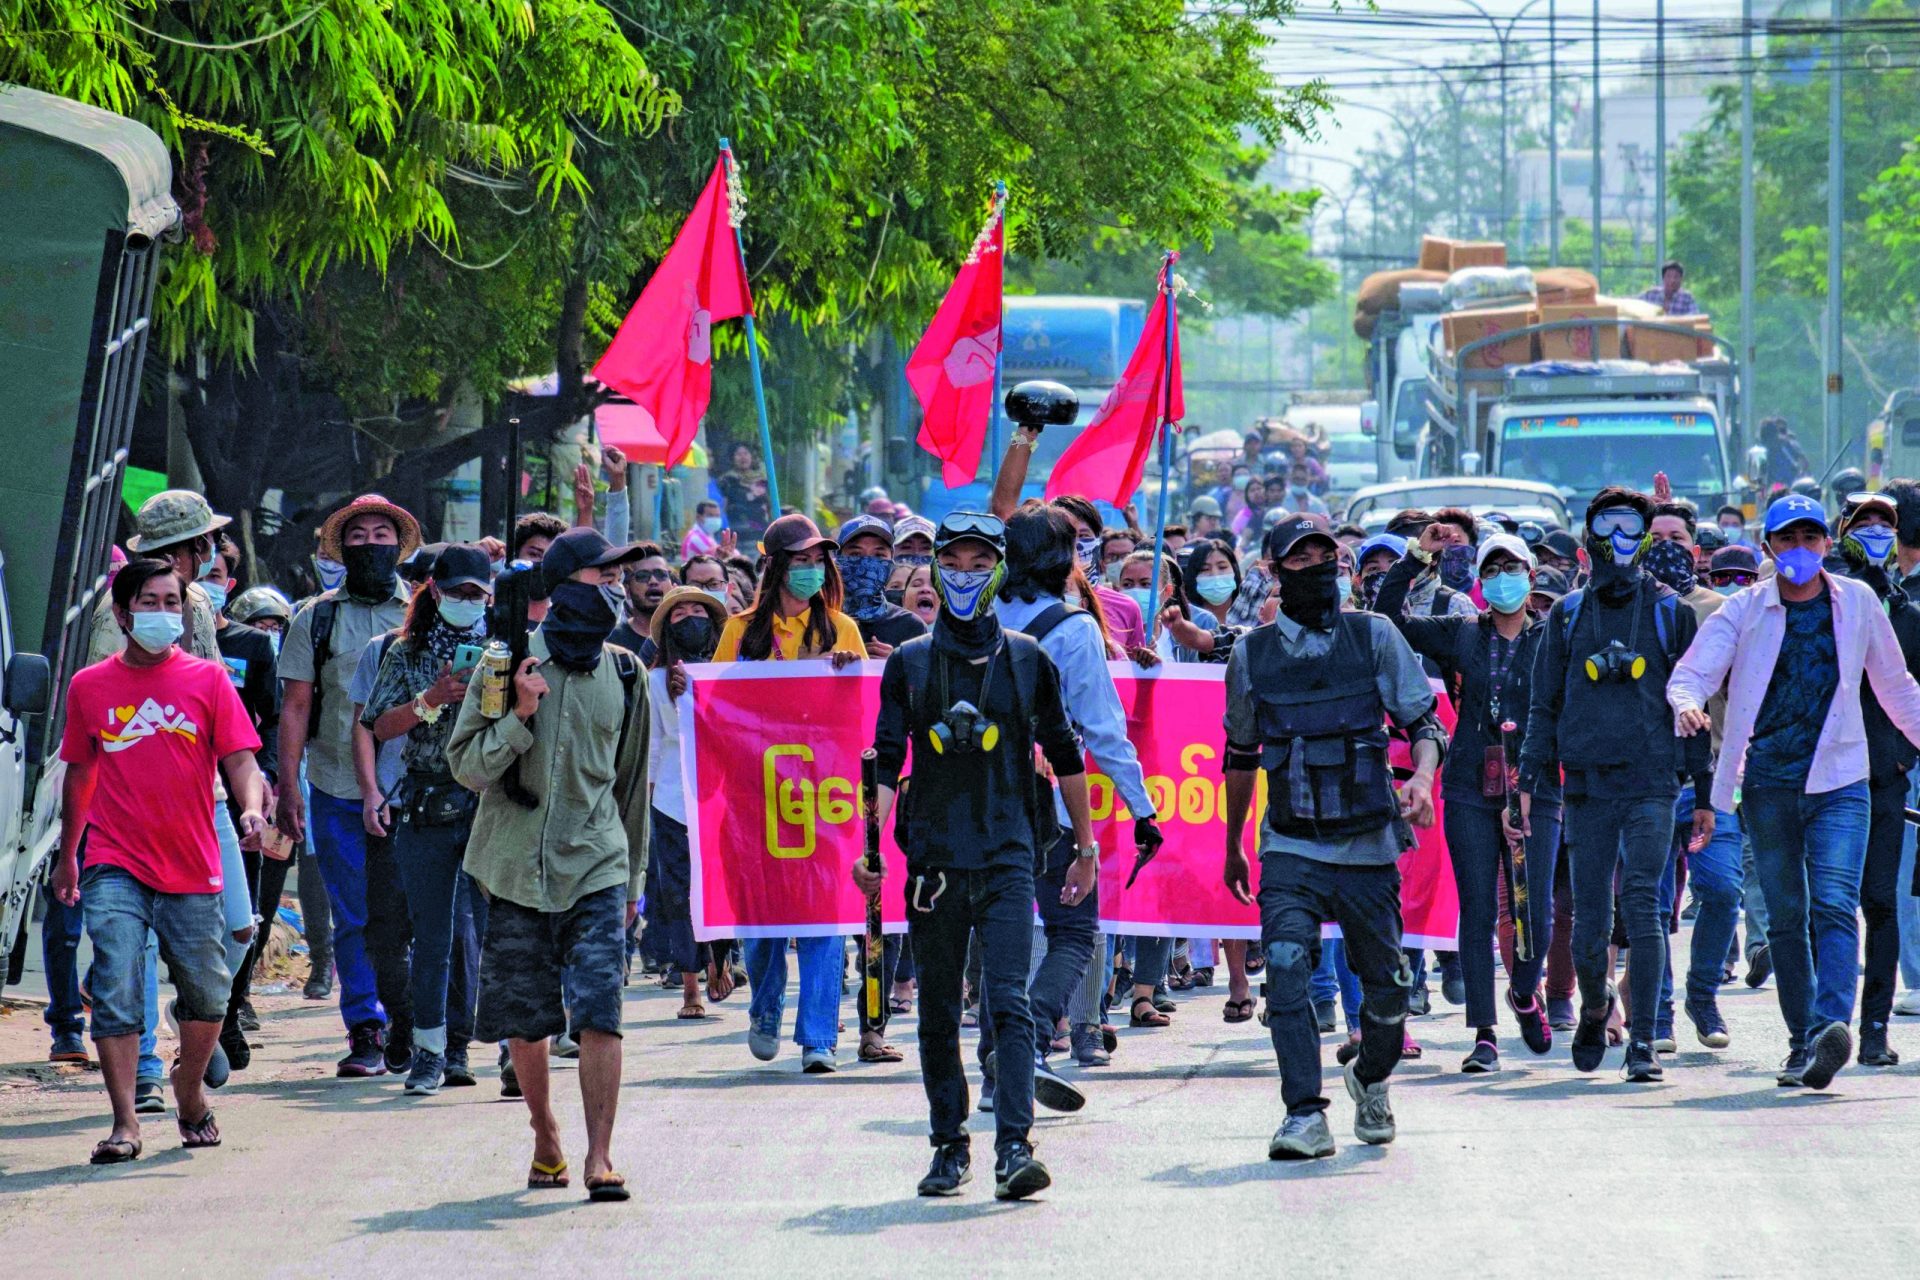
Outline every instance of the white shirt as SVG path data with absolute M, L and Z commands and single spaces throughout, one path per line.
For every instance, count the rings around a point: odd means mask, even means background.
M 678 707 L 668 695 L 666 685 L 667 671 L 657 670 L 648 673 L 648 687 L 652 708 L 648 764 L 648 777 L 652 787 L 652 808 L 684 825 L 688 822 L 684 796 Z
M 1775 575 L 1728 597 L 1724 605 L 1701 623 L 1698 634 L 1668 681 L 1667 699 L 1676 712 L 1702 709 L 1725 681 L 1729 686 L 1723 744 L 1715 775 L 1713 808 L 1731 812 L 1753 729 L 1774 671 L 1784 635 L 1786 615 Z M 1823 794 L 1868 778 L 1869 767 L 1859 685 L 1864 671 L 1889 719 L 1914 743 L 1920 744 L 1920 688 L 1908 672 L 1900 646 L 1878 597 L 1867 584 L 1821 572 L 1830 592 L 1839 680 L 1819 739 L 1805 789 L 1807 794 Z

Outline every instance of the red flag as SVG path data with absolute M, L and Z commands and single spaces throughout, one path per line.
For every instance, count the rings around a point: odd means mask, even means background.
M 925 415 L 916 442 L 942 461 L 944 483 L 951 488 L 969 483 L 975 478 L 992 411 L 995 366 L 1001 343 L 1004 244 L 1002 211 L 997 205 L 906 366 L 907 378 Z
M 717 162 L 682 229 L 592 372 L 594 378 L 625 395 L 651 418 L 651 430 L 665 441 L 668 466 L 686 455 L 710 400 L 712 364 L 711 325 L 752 313 L 753 304 L 731 225 L 725 158 Z
M 1122 506 L 1140 485 L 1147 456 L 1164 411 L 1167 427 L 1185 416 L 1176 307 L 1169 306 L 1169 284 L 1173 268 L 1170 260 L 1162 270 L 1159 295 L 1147 315 L 1143 331 L 1121 379 L 1114 385 L 1087 426 L 1064 451 L 1050 472 L 1045 491 L 1048 498 L 1074 492 Z M 1167 358 L 1169 325 L 1172 331 L 1170 366 Z M 1167 381 L 1171 377 L 1171 404 L 1168 408 Z

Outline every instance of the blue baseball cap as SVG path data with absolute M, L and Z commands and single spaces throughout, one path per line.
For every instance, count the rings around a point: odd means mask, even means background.
M 1406 539 L 1394 534 L 1380 533 L 1366 539 L 1355 549 L 1355 564 L 1362 564 L 1370 554 L 1380 550 L 1389 550 L 1396 559 L 1406 556 L 1408 545 Z
M 1824 532 L 1831 532 L 1824 507 L 1818 500 L 1803 494 L 1788 494 L 1776 500 L 1768 507 L 1764 522 L 1764 534 L 1770 535 L 1792 524 L 1804 522 L 1814 523 Z
M 890 547 L 894 542 L 894 530 L 887 522 L 875 516 L 862 514 L 855 516 L 840 526 L 835 536 L 836 541 L 843 547 L 858 537 L 868 535 L 878 536 Z

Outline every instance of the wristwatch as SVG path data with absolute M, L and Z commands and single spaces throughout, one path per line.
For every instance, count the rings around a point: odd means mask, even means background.
M 1100 846 L 1097 840 L 1082 848 L 1076 848 L 1075 852 L 1078 859 L 1097 859 L 1100 852 Z
M 445 708 L 427 703 L 424 692 L 415 696 L 411 707 L 421 723 L 431 725 L 437 722 Z

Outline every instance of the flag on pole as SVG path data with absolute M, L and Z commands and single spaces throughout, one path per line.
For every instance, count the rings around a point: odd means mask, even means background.
M 1001 347 L 1004 244 L 1002 200 L 996 198 L 987 220 L 929 326 L 907 362 L 905 375 L 924 412 L 916 443 L 941 460 L 944 484 L 953 488 L 973 481 L 991 420 L 996 361 Z
M 667 466 L 676 465 L 687 454 L 711 398 L 712 324 L 752 313 L 753 302 L 734 236 L 724 163 L 719 160 L 677 237 L 591 373 L 595 379 L 626 396 L 650 417 L 652 431 L 664 440 Z
M 1160 272 L 1159 291 L 1125 371 L 1087 425 L 1056 461 L 1044 489 L 1048 499 L 1073 492 L 1122 506 L 1141 484 L 1145 461 L 1152 448 L 1156 426 L 1178 422 L 1184 415 L 1177 315 L 1169 305 L 1172 274 L 1171 258 Z

